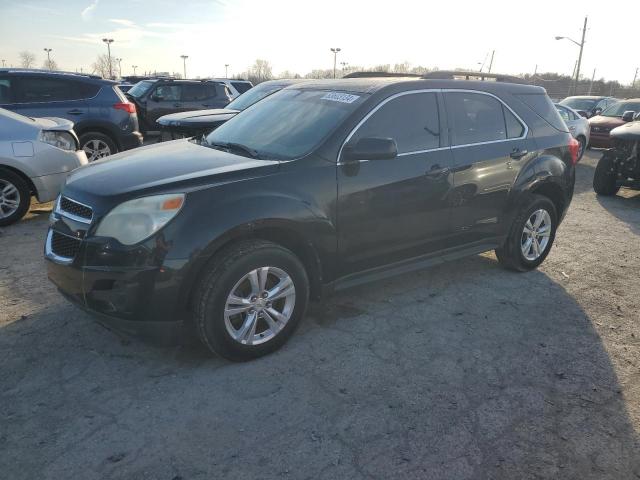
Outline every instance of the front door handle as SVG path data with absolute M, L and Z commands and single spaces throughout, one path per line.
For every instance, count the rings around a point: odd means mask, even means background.
M 436 164 L 437 165 L 433 165 L 431 169 L 426 172 L 425 175 L 432 178 L 436 177 L 445 176 L 449 174 L 450 173 L 450 169 L 446 167 L 443 168 Z
M 74 115 L 79 115 L 85 113 L 81 110 L 77 109 L 73 109 L 69 111 L 67 111 L 67 114 Z
M 511 152 L 510 157 L 513 159 L 518 160 L 528 154 L 528 152 L 526 149 L 522 149 L 516 148 Z

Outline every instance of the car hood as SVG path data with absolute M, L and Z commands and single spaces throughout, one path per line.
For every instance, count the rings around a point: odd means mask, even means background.
M 69 131 L 73 129 L 74 123 L 71 121 L 66 119 L 55 117 L 42 117 L 40 118 L 34 118 L 35 123 L 44 130 L 52 130 Z
M 590 118 L 588 123 L 592 126 L 602 127 L 607 127 L 611 128 L 616 127 L 625 123 L 620 117 L 610 117 L 604 116 L 598 115 L 600 116 L 595 116 Z
M 613 139 L 636 141 L 640 140 L 640 121 L 636 121 L 627 123 L 612 130 L 610 134 Z
M 202 123 L 225 121 L 231 118 L 237 114 L 240 110 L 226 109 L 207 109 L 209 110 L 204 110 L 181 112 L 170 114 L 161 117 L 156 121 L 162 125 L 171 125 L 177 123 Z
M 258 160 L 232 154 L 197 144 L 188 140 L 176 140 L 134 149 L 114 155 L 75 170 L 68 178 L 64 191 L 69 197 L 94 205 L 93 201 L 100 198 L 119 197 L 123 200 L 157 191 L 188 191 L 220 183 L 251 177 L 266 175 L 277 170 L 279 162 L 267 160 Z

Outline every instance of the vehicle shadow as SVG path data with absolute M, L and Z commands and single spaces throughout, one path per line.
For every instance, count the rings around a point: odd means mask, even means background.
M 482 255 L 338 294 L 323 303 L 313 305 L 298 332 L 282 350 L 256 361 L 236 365 L 208 355 L 204 349 L 191 346 L 161 348 L 110 333 L 52 292 L 41 297 L 42 308 L 31 316 L 0 328 L 2 423 L 0 434 L 0 466 L 9 478 L 281 478 L 512 478 L 616 479 L 640 477 L 640 447 L 613 364 L 589 316 L 565 289 L 540 270 L 520 275 L 502 270 L 492 255 Z
M 625 188 L 621 188 L 617 194 L 609 197 L 603 196 L 597 196 L 597 200 L 601 206 L 607 210 L 608 212 L 624 222 L 627 223 L 631 231 L 640 236 L 640 192 Z

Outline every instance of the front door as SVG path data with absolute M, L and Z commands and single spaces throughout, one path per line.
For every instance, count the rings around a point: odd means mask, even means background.
M 528 159 L 528 152 L 534 152 L 536 148 L 532 139 L 526 138 L 527 132 L 525 126 L 507 106 L 494 96 L 478 92 L 448 91 L 444 95 L 451 136 L 451 147 L 453 154 L 453 189 L 450 201 L 452 208 L 452 246 L 492 240 L 499 235 L 501 223 L 507 208 L 509 195 L 521 163 Z
M 440 249 L 449 231 L 449 213 L 447 199 L 451 184 L 451 152 L 447 145 L 445 130 L 438 111 L 443 108 L 438 93 L 431 91 L 404 92 L 383 101 L 349 139 L 347 145 L 354 145 L 360 138 L 371 137 L 394 138 L 398 147 L 398 156 L 391 160 L 362 160 L 355 162 L 340 162 L 338 166 L 338 246 L 341 258 L 340 274 L 344 275 L 424 254 Z
M 172 113 L 189 110 L 183 106 L 182 99 L 182 92 L 184 85 L 176 83 L 174 84 L 167 84 L 159 85 L 150 96 L 147 102 L 146 115 L 145 119 L 151 130 L 157 128 L 156 121 L 159 117 Z

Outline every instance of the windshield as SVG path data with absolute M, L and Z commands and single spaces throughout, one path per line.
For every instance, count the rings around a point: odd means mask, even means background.
M 596 106 L 600 99 L 596 99 L 580 98 L 570 97 L 560 102 L 561 105 L 565 105 L 575 110 L 590 111 Z
M 259 85 L 249 90 L 238 97 L 224 108 L 231 109 L 242 111 L 262 99 L 285 87 L 282 85 Z
M 216 129 L 206 137 L 205 143 L 211 145 L 235 144 L 254 151 L 258 158 L 288 160 L 306 155 L 321 143 L 364 99 L 362 95 L 314 90 L 285 89 L 272 95 L 247 109 Z
M 604 110 L 601 114 L 602 116 L 611 117 L 622 117 L 625 111 L 633 111 L 637 113 L 640 112 L 640 102 L 626 102 L 622 101 L 611 106 Z
M 154 81 L 149 80 L 145 80 L 137 83 L 126 92 L 129 95 L 138 98 L 142 97 L 153 85 Z

